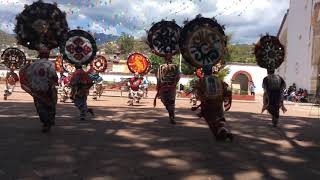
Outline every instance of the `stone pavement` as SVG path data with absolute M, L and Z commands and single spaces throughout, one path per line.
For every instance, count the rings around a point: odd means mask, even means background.
M 188 100 L 177 100 L 177 125 L 169 125 L 164 108 L 158 99 L 158 107 L 152 108 L 152 99 L 143 99 L 141 104 L 130 107 L 126 106 L 126 98 L 104 96 L 98 101 L 89 100 L 89 105 L 94 108 L 96 115 L 85 122 L 80 122 L 78 110 L 70 103 L 58 104 L 56 124 L 51 133 L 47 135 L 40 133 L 40 126 L 31 97 L 25 93 L 14 93 L 7 102 L 0 99 L 0 180 L 20 180 L 118 180 L 167 180 L 174 179 L 196 180 L 235 179 L 239 180 L 264 179 L 320 179 L 320 138 L 319 134 L 320 124 L 318 116 L 310 115 L 309 110 L 294 106 L 288 106 L 288 113 L 281 117 L 279 128 L 272 128 L 269 114 L 260 114 L 261 103 L 234 102 L 231 111 L 226 113 L 227 120 L 235 136 L 234 142 L 230 143 L 216 142 L 204 121 L 196 117 L 195 113 L 190 111 L 190 105 Z

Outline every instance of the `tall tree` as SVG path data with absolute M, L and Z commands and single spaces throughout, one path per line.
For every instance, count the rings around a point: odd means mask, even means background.
M 119 47 L 121 52 L 125 54 L 128 54 L 132 52 L 134 48 L 134 37 L 125 33 L 122 33 L 120 37 L 118 38 L 117 43 Z

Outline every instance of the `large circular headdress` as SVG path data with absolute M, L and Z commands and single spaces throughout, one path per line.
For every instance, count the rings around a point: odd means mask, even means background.
M 62 62 L 62 66 L 65 72 L 70 73 L 68 74 L 73 73 L 77 70 L 76 69 L 75 66 L 67 61 L 68 60 L 63 59 Z
M 171 56 L 172 56 L 179 53 L 180 52 L 179 47 L 179 40 L 181 28 L 173 21 L 160 21 L 152 26 L 150 30 L 148 32 L 148 44 L 153 52 L 157 55 L 162 57 Z
M 68 60 L 71 64 L 77 64 L 86 65 L 90 63 L 94 58 L 96 55 L 97 50 L 97 46 L 95 40 L 90 33 L 87 32 L 82 30 L 72 30 L 68 32 L 67 37 L 65 41 L 62 45 L 59 51 L 63 54 L 63 58 Z
M 4 61 L 2 62 L 6 67 L 11 68 L 18 69 L 23 66 L 26 62 L 26 57 L 24 53 L 25 52 L 23 52 L 17 48 L 8 48 L 2 53 L 1 58 Z
M 277 37 L 273 36 L 271 36 L 267 34 L 268 35 L 263 36 L 255 46 L 254 53 L 256 57 L 257 64 L 261 67 L 266 69 L 273 70 L 277 69 L 283 62 L 285 57 L 285 49 Z
M 100 55 L 97 55 L 95 59 L 91 62 L 90 67 L 91 65 L 91 68 L 98 72 L 102 73 L 103 72 L 107 69 L 107 60 L 104 56 Z
M 226 51 L 227 39 L 224 32 L 224 28 L 214 19 L 206 18 L 199 16 L 193 20 L 185 24 L 185 25 L 181 32 L 179 44 L 182 56 L 189 63 L 193 66 L 198 68 L 202 67 L 206 65 L 216 65 L 219 61 L 223 60 Z
M 140 53 L 133 53 L 128 57 L 127 64 L 129 69 L 132 73 L 147 74 L 151 68 L 151 64 L 147 57 L 144 55 Z
M 42 48 L 53 49 L 59 47 L 60 41 L 64 39 L 68 31 L 68 24 L 66 18 L 66 14 L 59 9 L 56 4 L 52 4 L 44 3 L 40 0 L 30 5 L 26 5 L 24 9 L 16 18 L 17 22 L 14 30 L 17 36 L 16 37 L 18 43 L 29 48 L 33 50 L 39 50 Z

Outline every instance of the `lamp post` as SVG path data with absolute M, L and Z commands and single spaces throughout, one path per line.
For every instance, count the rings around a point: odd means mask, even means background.
M 182 60 L 182 54 L 180 52 L 179 57 L 179 68 L 180 74 L 182 71 L 182 66 L 181 68 Z

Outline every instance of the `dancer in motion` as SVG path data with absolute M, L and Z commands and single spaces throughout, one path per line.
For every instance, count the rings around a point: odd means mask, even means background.
M 167 58 L 167 64 L 163 64 L 158 68 L 156 76 L 157 78 L 157 93 L 155 97 L 154 104 L 155 107 L 156 105 L 156 98 L 160 98 L 165 107 L 169 114 L 169 118 L 171 123 L 173 124 L 177 123 L 175 121 L 175 110 L 176 90 L 176 86 L 180 79 L 180 73 L 177 65 L 173 64 L 172 63 L 171 58 Z
M 93 84 L 93 83 L 89 76 L 87 72 L 84 71 L 81 64 L 77 64 L 76 66 L 76 70 L 72 75 L 70 82 L 71 90 L 71 97 L 74 102 L 75 106 L 79 109 L 80 113 L 80 120 L 86 120 L 86 116 L 88 112 L 89 113 L 94 116 L 93 110 L 87 106 L 87 98 L 89 94 L 89 91 Z
M 128 98 L 129 98 L 128 103 L 129 106 L 133 106 L 134 102 L 139 103 L 143 95 L 142 84 L 142 79 L 138 73 L 136 72 L 134 75 L 134 77 L 130 78 L 128 84 L 129 91 Z
M 96 55 L 97 48 L 95 40 L 90 33 L 79 29 L 69 31 L 65 40 L 60 49 L 64 59 L 68 60 L 69 63 L 74 65 L 76 70 L 72 75 L 70 80 L 71 92 L 71 97 L 74 102 L 75 106 L 79 109 L 80 113 L 80 120 L 86 120 L 87 112 L 94 116 L 93 110 L 88 108 L 87 103 L 87 96 L 88 98 L 90 88 L 93 86 L 93 83 L 89 76 L 89 72 L 84 71 L 85 66 L 86 66 L 92 62 Z
M 55 121 L 57 98 L 57 91 L 56 87 L 58 84 L 58 77 L 56 73 L 54 64 L 48 60 L 50 52 L 47 48 L 42 48 L 44 49 L 39 50 L 39 60 L 36 61 L 24 67 L 20 71 L 21 83 L 21 87 L 33 97 L 35 106 L 41 122 L 43 123 L 43 127 L 42 131 L 45 133 L 51 130 L 51 126 L 55 125 Z
M 106 71 L 107 67 L 107 60 L 104 56 L 100 55 L 97 55 L 90 65 L 89 74 L 90 79 L 92 80 L 94 84 L 93 87 L 93 100 L 97 100 L 99 96 L 99 99 L 103 93 L 104 88 L 103 85 L 103 79 L 100 75 L 100 73 L 102 73 Z
M 217 75 L 222 66 L 226 48 L 226 38 L 223 27 L 214 19 L 204 18 L 199 15 L 194 20 L 187 22 L 182 30 L 179 42 L 181 53 L 185 60 L 191 65 L 197 68 L 199 72 L 202 67 L 202 72 L 198 73 L 199 80 L 197 82 L 195 86 L 195 91 L 201 103 L 197 106 L 191 108 L 194 111 L 201 107 L 199 116 L 204 118 L 216 139 L 220 141 L 233 140 L 233 135 L 227 127 L 224 112 L 229 110 L 231 106 L 232 98 L 231 94 L 228 89 L 228 85 L 225 83 Z M 216 38 L 209 38 L 214 37 Z
M 19 76 L 14 71 L 14 67 L 11 67 L 9 72 L 7 72 L 5 80 L 6 84 L 6 87 L 4 91 L 4 100 L 7 100 L 7 97 L 11 95 L 12 95 L 13 92 L 16 84 L 19 80 Z
M 218 71 L 213 71 L 209 68 L 213 66 L 208 65 L 208 67 L 204 68 L 204 77 L 199 79 L 195 88 L 197 89 L 196 92 L 201 104 L 191 109 L 194 111 L 201 107 L 199 115 L 198 116 L 204 118 L 209 126 L 210 129 L 218 141 L 219 140 L 224 141 L 228 139 L 233 140 L 233 136 L 226 126 L 226 120 L 224 116 L 224 111 L 228 111 L 231 107 L 231 103 L 232 99 L 231 94 L 228 89 L 228 85 L 217 77 Z
M 43 123 L 43 132 L 48 132 L 55 123 L 55 119 L 57 99 L 57 92 L 56 85 L 58 85 L 58 77 L 55 68 L 55 64 L 49 61 L 50 50 L 59 47 L 61 41 L 66 35 L 68 31 L 68 26 L 66 18 L 66 14 L 61 11 L 57 6 L 57 4 L 44 3 L 43 1 L 37 1 L 30 5 L 25 7 L 22 13 L 18 14 L 16 18 L 17 22 L 14 30 L 16 34 L 16 38 L 18 43 L 32 50 L 38 51 L 39 59 L 34 62 L 23 67 L 19 73 L 20 77 L 21 87 L 33 97 L 35 106 L 41 122 Z
M 13 92 L 16 84 L 19 80 L 19 77 L 15 71 L 16 70 L 25 65 L 26 61 L 26 57 L 24 53 L 20 50 L 16 48 L 8 48 L 4 50 L 1 56 L 2 62 L 9 70 L 6 74 L 5 81 L 5 85 L 4 96 L 4 100 L 7 100 L 7 97 L 11 95 L 12 95 Z
M 262 113 L 266 110 L 272 115 L 272 123 L 274 127 L 277 127 L 279 119 L 279 109 L 281 108 L 284 113 L 288 110 L 284 107 L 283 100 L 283 94 L 286 87 L 286 83 L 281 76 L 274 74 L 276 69 L 281 65 L 284 60 L 285 54 L 284 46 L 280 42 L 278 38 L 274 36 L 268 35 L 263 36 L 255 46 L 254 52 L 257 60 L 257 64 L 261 67 L 267 69 L 268 76 L 264 78 L 263 83 L 264 93 L 263 98 L 263 102 Z
M 151 64 L 147 57 L 144 55 L 140 53 L 133 53 L 128 57 L 127 64 L 129 70 L 133 73 L 134 73 L 134 77 L 130 78 L 127 84 L 127 85 L 129 89 L 128 99 L 129 97 L 128 104 L 130 106 L 132 106 L 134 102 L 139 103 L 140 101 L 143 97 L 144 92 L 142 91 L 144 90 L 142 82 L 143 80 L 143 76 L 147 74 L 149 72 Z
M 148 44 L 154 54 L 164 58 L 165 64 L 160 65 L 156 72 L 157 82 L 157 93 L 154 100 L 154 106 L 156 106 L 156 99 L 159 97 L 166 108 L 169 114 L 170 123 L 174 124 L 176 123 L 175 118 L 175 110 L 176 90 L 176 86 L 180 79 L 180 71 L 177 65 L 172 63 L 172 57 L 180 53 L 179 44 L 179 40 L 181 28 L 173 21 L 164 21 L 164 20 L 154 24 L 148 32 Z
M 93 100 L 98 100 L 98 98 L 100 98 L 103 93 L 104 88 L 103 85 L 103 80 L 101 76 L 100 76 L 98 72 L 93 72 L 89 74 L 90 78 L 93 82 Z

